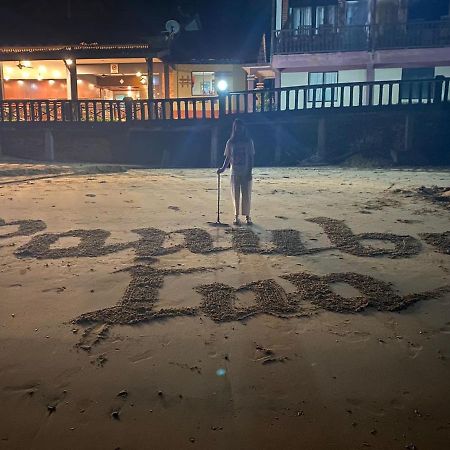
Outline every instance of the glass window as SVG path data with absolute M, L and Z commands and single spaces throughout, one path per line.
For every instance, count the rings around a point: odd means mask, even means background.
M 336 84 L 338 81 L 338 72 L 312 72 L 308 74 L 308 84 L 311 85 Z M 324 101 L 332 101 L 332 89 L 334 88 L 328 87 L 330 88 L 319 89 L 315 89 L 315 100 L 319 102 Z M 308 92 L 308 100 L 313 102 L 314 96 L 314 90 L 310 89 Z
M 297 29 L 302 27 L 313 26 L 312 15 L 312 7 L 297 7 L 295 8 L 291 8 L 291 12 L 292 28 Z
M 323 6 L 306 6 L 294 7 L 290 9 L 291 24 L 293 29 L 296 29 L 304 27 L 310 27 L 317 28 L 324 25 L 336 25 L 336 20 L 337 10 L 336 5 L 325 5 Z
M 192 72 L 192 96 L 212 96 L 216 95 L 215 82 L 215 72 Z

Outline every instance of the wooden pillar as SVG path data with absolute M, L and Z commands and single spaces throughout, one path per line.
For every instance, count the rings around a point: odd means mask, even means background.
M 413 147 L 414 127 L 414 117 L 412 114 L 408 113 L 405 116 L 405 125 L 404 150 L 405 152 L 409 152 L 411 151 Z
M 68 82 L 67 83 L 69 90 L 68 94 L 68 99 L 71 100 L 78 100 L 78 94 L 77 73 L 76 60 L 72 60 L 72 64 L 69 65 L 65 60 L 65 64 L 67 69 Z
M 219 166 L 219 162 L 219 144 L 220 138 L 219 140 L 220 132 L 220 125 L 215 123 L 212 127 L 211 132 L 211 144 L 210 163 L 210 167 L 214 168 Z
M 150 101 L 154 98 L 154 82 L 153 84 L 154 78 L 154 73 L 153 58 L 146 58 L 147 70 L 147 80 L 148 78 L 147 87 L 147 96 Z
M 4 86 L 3 69 L 3 65 L 4 64 L 0 63 L 0 101 L 3 101 L 4 99 Z
M 164 63 L 164 98 L 169 99 L 170 97 L 170 69 L 168 64 L 166 63 Z
M 54 161 L 55 157 L 54 146 L 54 139 L 52 131 L 48 129 L 47 128 L 44 132 L 44 160 L 50 161 Z
M 324 117 L 323 117 L 318 120 L 317 142 L 317 155 L 321 161 L 322 160 L 325 159 L 326 153 L 326 121 Z
M 256 76 L 253 74 L 251 74 L 247 76 L 247 90 L 250 91 L 254 91 L 254 90 L 256 86 Z M 247 97 L 248 112 L 253 112 L 253 95 L 255 94 L 248 94 Z
M 282 0 L 282 29 L 288 21 L 289 19 L 289 0 Z
M 283 129 L 282 125 L 278 124 L 275 129 L 275 150 L 274 161 L 275 165 L 279 165 L 281 161 L 282 152 L 283 136 Z

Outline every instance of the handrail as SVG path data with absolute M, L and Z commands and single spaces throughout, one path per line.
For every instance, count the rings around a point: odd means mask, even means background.
M 8 100 L 0 101 L 0 123 L 30 122 L 34 123 L 49 122 L 114 123 L 129 122 L 211 120 L 239 114 L 270 113 L 296 111 L 300 112 L 326 108 L 348 108 L 399 107 L 417 105 L 436 105 L 450 102 L 450 78 L 437 77 L 432 79 L 418 80 L 396 80 L 308 85 L 258 90 L 230 92 L 216 97 L 183 98 L 140 100 L 78 100 L 74 101 L 62 99 L 54 100 Z
M 439 21 L 413 22 L 386 24 L 358 25 L 324 25 L 319 27 L 307 26 L 272 31 L 273 45 L 272 54 L 314 53 L 343 51 L 368 51 L 389 49 L 442 47 L 450 45 L 450 20 L 441 20 Z

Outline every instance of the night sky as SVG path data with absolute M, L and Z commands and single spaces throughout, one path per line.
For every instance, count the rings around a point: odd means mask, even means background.
M 1 45 L 94 42 L 104 43 L 123 42 L 139 42 L 148 40 L 151 36 L 160 35 L 165 23 L 169 19 L 175 19 L 182 23 L 187 23 L 195 14 L 199 15 L 202 27 L 202 32 L 184 34 L 183 41 L 194 46 L 194 50 L 198 58 L 212 58 L 255 59 L 264 32 L 270 31 L 271 10 L 272 0 L 121 0 L 1 0 L 0 5 L 0 13 L 3 23 L 13 24 L 11 27 L 0 27 Z M 193 56 L 186 51 L 185 59 L 189 59 Z
M 242 61 L 255 61 L 263 33 L 270 37 L 271 15 L 272 0 L 0 0 L 0 15 L 3 25 L 0 29 L 0 45 L 29 45 L 92 42 L 108 43 L 147 42 L 153 36 L 161 35 L 165 22 L 169 19 L 175 19 L 182 23 L 186 23 L 198 13 L 202 27 L 202 31 L 185 33 L 175 46 L 178 60 L 205 59 L 232 59 Z M 448 13 L 449 0 L 410 0 L 410 20 L 424 19 L 432 20 Z

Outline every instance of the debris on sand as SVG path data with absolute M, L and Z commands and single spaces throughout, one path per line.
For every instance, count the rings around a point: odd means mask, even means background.
M 434 203 L 442 206 L 445 208 L 450 210 L 450 187 L 440 187 L 436 186 L 428 187 L 422 186 L 416 190 L 417 195 L 425 199 Z
M 450 187 L 446 187 L 432 186 L 430 187 L 422 186 L 414 190 L 398 189 L 391 192 L 404 195 L 407 197 L 414 197 L 419 198 L 440 206 L 450 211 Z
M 19 236 L 29 236 L 37 233 L 47 228 L 47 225 L 41 220 L 20 220 L 8 222 L 0 218 L 0 227 L 7 226 L 18 226 L 18 229 L 16 231 L 0 235 L 0 239 L 4 239 Z
M 365 203 L 361 205 L 366 210 L 372 211 L 373 210 L 382 210 L 383 208 L 390 207 L 397 208 L 401 206 L 401 204 L 398 200 L 385 197 L 380 197 L 373 200 L 370 200 Z
M 364 256 L 368 257 L 385 256 L 392 258 L 404 258 L 416 255 L 419 253 L 422 247 L 420 242 L 411 236 L 406 235 L 404 236 L 385 233 L 362 233 L 355 235 L 350 228 L 346 225 L 344 221 L 323 217 L 318 217 L 307 220 L 322 227 L 330 240 L 338 249 L 356 256 Z M 395 246 L 395 249 L 383 248 L 376 248 L 369 246 L 365 246 L 361 244 L 361 240 L 372 240 L 392 242 Z
M 79 341 L 76 345 L 76 347 L 87 352 L 90 352 L 92 348 L 97 345 L 103 340 L 107 339 L 109 335 L 110 327 L 106 324 L 102 324 L 100 325 L 92 326 L 85 329 Z
M 445 254 L 450 254 L 450 231 L 442 233 L 426 233 L 420 234 L 420 237 L 428 244 L 436 247 L 439 252 Z
M 274 351 L 270 349 L 257 345 L 256 347 L 257 353 L 258 351 L 255 361 L 259 362 L 263 365 L 267 365 L 275 363 L 284 363 L 284 362 L 289 360 L 289 357 L 284 356 L 278 357 L 276 356 Z

